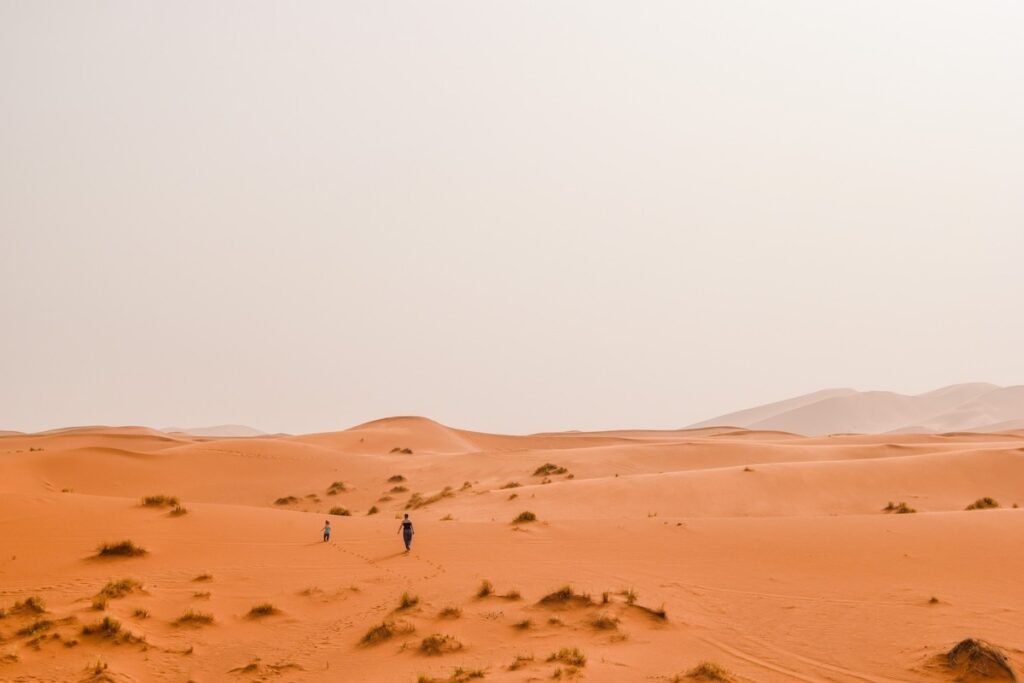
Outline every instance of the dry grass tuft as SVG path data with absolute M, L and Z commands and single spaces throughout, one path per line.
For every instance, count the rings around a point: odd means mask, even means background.
M 594 603 L 589 594 L 584 594 L 576 593 L 571 586 L 567 585 L 559 589 L 542 597 L 538 604 L 549 606 L 556 606 L 572 604 L 583 605 L 590 605 Z
M 537 518 L 536 514 L 530 511 L 524 511 L 519 514 L 512 522 L 514 524 L 526 523 L 535 522 Z
M 719 665 L 713 662 L 705 661 L 697 665 L 686 674 L 687 678 L 709 681 L 731 681 L 731 675 L 728 671 Z
M 86 636 L 95 636 L 103 638 L 115 638 L 121 631 L 121 625 L 119 621 L 110 616 L 106 616 L 101 620 L 91 625 L 84 625 L 81 630 L 81 635 Z
M 97 548 L 97 557 L 135 557 L 147 554 L 145 549 L 136 545 L 131 540 L 125 540 L 115 543 L 104 543 Z
M 200 592 L 194 592 L 192 596 L 195 599 L 209 599 L 211 596 L 211 592 L 207 591 Z
M 998 648 L 984 641 L 975 639 L 964 639 L 946 653 L 945 659 L 946 665 L 958 675 L 957 680 L 972 680 L 974 676 L 1016 682 L 1017 677 L 1004 653 Z
M 994 499 L 990 497 L 984 497 L 978 499 L 966 507 L 965 510 L 969 510 L 992 509 L 1000 507 L 999 503 Z
M 376 505 L 372 505 L 369 509 L 366 514 L 368 516 L 374 515 L 379 513 L 379 509 Z
M 439 612 L 438 617 L 444 619 L 456 619 L 460 618 L 462 614 L 462 610 L 455 606 L 447 606 Z
M 400 483 L 406 481 L 406 477 L 400 474 L 390 476 L 387 480 L 387 482 L 392 483 Z
M 636 604 L 633 605 L 633 607 L 647 614 L 653 618 L 662 621 L 667 621 L 667 612 L 663 606 L 657 609 Z
M 140 619 L 146 619 L 150 617 L 150 613 L 146 610 L 142 608 L 136 608 L 133 612 L 133 616 Z
M 212 624 L 214 620 L 213 614 L 198 612 L 190 609 L 172 623 L 177 626 L 190 626 L 195 627 Z
M 26 637 L 30 637 L 42 632 L 50 629 L 54 624 L 51 620 L 37 619 L 37 620 L 26 626 L 16 631 L 16 636 Z
M 559 475 L 568 473 L 568 470 L 564 467 L 559 466 L 551 463 L 546 463 L 535 470 L 532 476 L 542 476 Z
M 188 513 L 188 509 L 179 504 L 174 506 L 168 514 L 173 517 L 177 517 L 182 516 Z
M 531 655 L 516 655 L 512 663 L 507 667 L 511 671 L 516 671 L 530 664 L 534 661 L 534 657 Z
M 904 514 L 917 513 L 916 509 L 912 508 L 902 501 L 897 504 L 891 501 L 889 501 L 887 505 L 883 508 L 883 512 L 899 514 Z
M 24 600 L 15 603 L 11 610 L 11 614 L 40 614 L 46 612 L 42 599 L 37 596 L 30 596 Z
M 413 454 L 413 450 L 407 447 L 395 447 L 391 449 L 390 453 L 409 454 Z
M 592 627 L 599 630 L 613 630 L 617 629 L 620 622 L 618 618 L 606 613 L 602 613 L 594 617 L 590 622 Z
M 329 514 L 335 516 L 351 516 L 351 512 L 347 508 L 339 506 L 330 508 Z
M 477 591 L 476 596 L 478 598 L 486 598 L 494 593 L 494 586 L 488 579 L 483 579 Z
M 532 626 L 532 619 L 525 619 L 515 623 L 511 627 L 521 630 L 529 630 Z
M 433 634 L 422 640 L 419 649 L 421 653 L 430 656 L 437 656 L 461 650 L 463 646 L 459 641 L 450 635 L 438 634 Z
M 410 624 L 398 621 L 385 621 L 370 628 L 364 636 L 360 639 L 360 644 L 366 646 L 375 645 L 388 640 L 397 635 L 412 633 L 415 628 Z
M 500 597 L 507 600 L 514 601 L 521 600 L 522 596 L 519 590 L 515 589 L 512 589 L 501 595 Z
M 176 496 L 158 495 L 153 495 L 142 498 L 141 505 L 147 507 L 171 507 L 180 505 L 180 501 Z
M 572 648 L 562 648 L 548 657 L 547 662 L 559 662 L 574 667 L 585 667 L 587 659 L 585 654 L 577 648 Z
M 523 486 L 519 482 L 511 481 L 500 487 L 500 490 L 510 489 L 517 488 Z
M 255 619 L 275 615 L 280 613 L 280 611 L 277 607 L 270 603 L 261 603 L 251 608 L 247 614 L 248 618 Z
M 420 493 L 413 493 L 409 500 L 406 504 L 405 509 L 417 509 L 437 502 L 445 498 L 453 497 L 455 494 L 451 486 L 446 486 L 442 491 L 425 498 Z
M 209 573 L 205 573 L 198 575 L 192 579 L 192 582 L 207 582 L 213 580 L 213 575 Z
M 289 496 L 280 497 L 274 501 L 274 505 L 289 505 L 294 504 L 300 502 L 298 498 L 294 496 L 289 495 Z
M 401 597 L 397 609 L 398 610 L 404 610 L 409 609 L 419 604 L 420 600 L 418 596 L 404 591 Z
M 118 599 L 142 589 L 142 585 L 139 581 L 129 578 L 125 578 L 117 581 L 110 581 L 98 592 L 97 596 L 106 599 Z

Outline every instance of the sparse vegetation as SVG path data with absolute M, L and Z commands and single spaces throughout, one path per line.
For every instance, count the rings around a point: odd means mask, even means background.
M 1000 507 L 999 503 L 994 499 L 990 497 L 984 497 L 976 500 L 965 508 L 967 510 L 993 509 Z
M 743 468 L 743 472 L 750 473 L 755 471 L 754 469 L 748 466 L 746 466 Z
M 523 597 L 518 589 L 512 589 L 501 595 L 503 599 L 514 601 L 519 600 Z
M 393 487 L 389 490 L 389 493 L 396 494 L 404 493 L 408 491 L 408 488 L 402 485 L 398 485 Z
M 38 619 L 30 624 L 16 631 L 16 635 L 23 637 L 30 637 L 47 630 L 53 626 L 52 620 Z
M 511 671 L 515 671 L 534 662 L 534 657 L 531 655 L 516 655 L 512 663 L 507 667 Z
M 638 598 L 637 592 L 632 588 L 625 590 L 621 593 L 625 599 L 627 604 L 631 606 L 635 605 Z
M 388 640 L 396 635 L 410 633 L 415 630 L 412 626 L 403 622 L 385 621 L 370 628 L 364 636 L 360 639 L 360 644 L 365 646 L 374 645 Z
M 517 488 L 523 486 L 519 482 L 511 481 L 500 487 L 500 490 L 510 489 Z
M 529 523 L 537 520 L 536 514 L 530 511 L 523 511 L 513 520 L 513 524 Z
M 540 599 L 539 604 L 550 606 L 556 606 L 571 603 L 576 603 L 586 605 L 594 604 L 589 594 L 577 594 L 572 587 L 567 585 L 553 592 L 546 595 Z
M 97 557 L 135 557 L 147 554 L 145 549 L 136 545 L 131 540 L 125 540 L 115 543 L 104 543 L 97 548 Z
M 213 580 L 213 575 L 209 573 L 203 573 L 198 575 L 192 579 L 192 582 L 208 582 Z
M 508 500 L 510 501 L 515 499 L 518 498 L 518 494 L 517 493 L 513 493 L 508 496 Z
M 455 606 L 447 606 L 438 613 L 439 618 L 446 619 L 455 619 L 460 618 L 462 614 L 462 610 Z
M 613 630 L 617 628 L 620 621 L 618 618 L 606 613 L 602 613 L 593 618 L 590 623 L 593 628 L 600 630 Z
M 532 620 L 527 618 L 513 624 L 512 623 L 513 628 L 520 630 L 529 630 L 532 626 Z
M 476 593 L 476 597 L 481 598 L 485 598 L 493 594 L 494 590 L 493 584 L 489 580 L 483 579 Z
M 392 483 L 398 483 L 406 481 L 406 477 L 400 474 L 390 476 L 387 480 L 387 482 Z
M 152 495 L 142 498 L 142 505 L 146 507 L 171 507 L 180 505 L 180 502 L 178 498 L 174 496 L 160 495 Z
M 404 509 L 417 509 L 437 502 L 445 498 L 452 497 L 455 495 L 452 487 L 447 486 L 441 491 L 426 498 L 418 493 L 413 493 L 406 505 Z
M 439 521 L 454 521 L 454 516 L 450 513 L 449 513 L 439 519 L 441 520 Z
M 909 506 L 903 501 L 896 503 L 889 501 L 887 505 L 883 508 L 883 512 L 899 514 L 905 514 L 916 513 L 915 509 Z
M 633 607 L 644 612 L 653 618 L 663 621 L 667 621 L 667 613 L 664 606 L 655 609 L 650 607 L 634 604 Z
M 413 450 L 407 447 L 395 447 L 391 449 L 390 453 L 409 454 L 413 454 Z
M 441 634 L 432 634 L 421 641 L 419 648 L 420 652 L 429 656 L 438 656 L 462 649 L 462 644 L 452 636 Z
M 708 681 L 731 681 L 731 676 L 728 671 L 719 665 L 713 662 L 706 661 L 705 660 L 686 673 L 687 678 Z
M 86 636 L 96 636 L 106 638 L 112 638 L 118 635 L 121 631 L 121 625 L 119 621 L 110 616 L 104 616 L 102 620 L 91 625 L 84 625 L 81 630 L 81 635 Z
M 376 505 L 372 505 L 367 512 L 367 516 L 369 516 L 374 515 L 379 513 L 379 509 Z
M 340 481 L 335 481 L 328 487 L 326 491 L 327 495 L 337 495 L 338 493 L 345 492 L 348 490 L 344 482 Z
M 108 582 L 99 592 L 96 596 L 108 599 L 118 599 L 130 594 L 137 590 L 141 590 L 142 585 L 139 581 L 129 578 L 125 578 L 120 580 Z
M 250 609 L 247 615 L 250 618 L 260 618 L 275 615 L 280 613 L 280 610 L 272 604 L 267 602 L 256 605 Z
M 190 609 L 181 616 L 176 619 L 173 623 L 177 626 L 198 626 L 209 625 L 214 622 L 214 618 L 212 614 L 195 611 Z
M 585 666 L 587 659 L 585 654 L 577 648 L 562 648 L 548 657 L 547 662 L 559 662 L 571 666 L 580 668 Z
M 409 609 L 419 604 L 419 597 L 408 592 L 403 592 L 402 597 L 401 595 L 397 610 L 404 610 Z
M 179 504 L 176 505 L 170 510 L 169 515 L 173 517 L 177 517 L 182 516 L 188 513 L 188 509 L 183 506 Z
M 97 611 L 101 611 L 105 610 L 107 606 L 107 602 L 106 598 L 100 597 L 94 597 L 91 604 L 92 609 Z
M 274 501 L 274 505 L 281 505 L 281 506 L 294 504 L 300 502 L 299 498 L 290 495 L 288 496 L 280 497 Z
M 564 467 L 559 466 L 551 463 L 546 463 L 535 470 L 532 476 L 545 476 L 567 474 L 568 470 Z
M 1002 680 L 1017 681 L 1016 676 L 1005 654 L 998 648 L 984 641 L 971 638 L 961 641 L 946 653 L 946 665 L 959 675 L 958 680 L 964 680 L 971 676 L 980 674 L 986 678 L 999 676 Z M 972 676 L 969 680 L 975 680 Z
M 209 599 L 211 596 L 211 592 L 207 591 L 201 592 L 194 592 L 192 597 L 195 599 Z
M 15 603 L 11 610 L 11 614 L 18 613 L 40 614 L 46 611 L 42 599 L 37 596 L 30 596 L 24 600 Z
M 929 600 L 928 603 L 933 605 L 936 604 L 940 603 L 940 601 L 936 596 L 932 596 Z
M 335 516 L 351 516 L 351 512 L 347 508 L 339 506 L 330 508 L 329 514 Z
M 146 619 L 150 617 L 150 613 L 146 610 L 141 608 L 136 608 L 133 612 L 133 616 L 140 619 Z

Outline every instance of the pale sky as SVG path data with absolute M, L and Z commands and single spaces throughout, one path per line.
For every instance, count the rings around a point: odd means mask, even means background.
M 0 0 L 0 429 L 36 430 L 79 424 L 182 426 L 239 423 L 270 431 L 329 431 L 391 414 L 420 414 L 464 428 L 507 432 L 624 427 L 677 427 L 744 407 L 836 385 L 917 393 L 958 381 L 1024 382 L 1024 3 L 961 0 L 509 2 L 57 2 Z

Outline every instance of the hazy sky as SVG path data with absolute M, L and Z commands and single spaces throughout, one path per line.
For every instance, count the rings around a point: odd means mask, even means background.
M 1024 382 L 1024 3 L 954 0 L 538 2 L 53 2 L 0 0 L 0 428 L 35 430 L 74 424 L 200 425 L 238 422 L 273 431 L 329 430 L 392 414 L 422 414 L 456 426 L 494 431 L 681 426 L 727 411 L 831 386 L 918 392 L 959 381 Z

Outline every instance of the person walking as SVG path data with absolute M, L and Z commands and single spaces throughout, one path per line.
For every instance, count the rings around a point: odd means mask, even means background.
M 330 540 L 331 529 L 329 520 L 327 520 L 323 529 L 322 528 L 323 538 L 324 543 Z
M 413 524 L 409 517 L 408 513 L 406 513 L 399 527 L 398 532 L 402 534 L 406 550 L 407 553 L 411 548 L 412 540 L 414 533 Z

